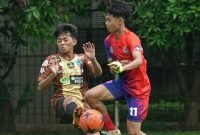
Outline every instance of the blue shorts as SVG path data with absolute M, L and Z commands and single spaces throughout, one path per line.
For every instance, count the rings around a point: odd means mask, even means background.
M 127 104 L 128 108 L 128 110 L 127 119 L 131 121 L 137 122 L 141 122 L 145 119 L 147 115 L 148 109 L 149 96 L 148 96 L 144 98 L 137 98 L 132 96 L 126 92 L 125 91 L 123 87 L 123 80 L 119 78 L 120 79 L 114 80 L 113 80 L 103 83 L 104 86 L 109 90 L 116 100 L 126 99 Z

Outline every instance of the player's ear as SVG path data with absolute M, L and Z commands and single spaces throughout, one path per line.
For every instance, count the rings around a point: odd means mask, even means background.
M 124 20 L 121 16 L 119 19 L 119 23 L 122 24 L 124 23 Z
M 77 39 L 74 38 L 73 41 L 75 46 L 77 43 Z

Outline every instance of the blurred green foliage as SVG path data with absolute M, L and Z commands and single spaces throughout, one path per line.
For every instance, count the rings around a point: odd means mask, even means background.
M 169 49 L 170 48 L 181 48 L 185 46 L 185 37 L 188 33 L 192 33 L 196 31 L 200 31 L 200 2 L 197 0 L 164 0 L 166 1 L 160 0 L 147 0 L 143 1 L 136 1 L 133 6 L 134 11 L 133 13 L 134 15 L 133 24 L 139 27 L 137 31 L 140 35 L 147 43 L 150 47 L 157 48 Z

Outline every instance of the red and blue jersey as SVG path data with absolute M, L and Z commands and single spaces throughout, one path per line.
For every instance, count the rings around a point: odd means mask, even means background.
M 123 61 L 121 60 L 133 61 L 134 59 L 132 55 L 132 52 L 137 51 L 141 52 L 143 58 L 143 62 L 141 66 L 139 68 L 126 71 L 124 71 L 121 75 L 123 82 L 123 89 L 130 94 L 135 97 L 142 98 L 150 95 L 150 89 L 151 89 L 149 80 L 148 76 L 146 72 L 146 65 L 147 63 L 143 55 L 143 49 L 139 38 L 137 35 L 126 28 L 124 32 L 120 37 L 120 39 L 116 39 L 116 36 L 113 34 L 108 35 L 105 39 L 104 43 L 107 56 L 108 59 L 111 58 L 114 60 Z

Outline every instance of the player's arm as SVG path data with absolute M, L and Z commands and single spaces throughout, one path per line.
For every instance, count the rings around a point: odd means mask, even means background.
M 39 80 L 38 87 L 38 91 L 44 91 L 51 83 L 55 77 L 55 76 L 52 72 L 49 76 L 44 79 L 40 81 Z
M 49 64 L 47 60 L 47 65 L 43 65 L 40 71 L 40 74 L 38 78 L 38 83 L 39 81 L 38 86 L 38 91 L 43 91 L 50 85 L 53 80 L 57 75 L 59 70 L 59 66 L 57 62 L 56 62 Z
M 107 36 L 104 41 L 104 45 L 107 58 L 108 64 L 108 65 L 113 62 L 113 56 L 110 50 L 111 50 L 110 44 L 109 40 L 110 36 Z M 111 74 L 115 74 L 115 70 L 114 72 L 115 67 L 111 65 L 110 67 L 109 65 L 109 69 Z
M 135 69 L 141 66 L 143 61 L 143 57 L 140 51 L 134 51 L 133 50 L 132 55 L 134 59 L 134 60 L 130 62 L 127 64 L 123 65 L 123 71 L 125 71 Z
M 91 68 L 89 69 L 91 69 L 91 73 L 94 77 L 101 76 L 102 72 L 102 69 L 99 63 L 96 58 L 95 53 L 95 47 L 93 43 L 89 42 L 83 44 L 83 48 L 84 52 L 87 57 L 88 58 L 89 58 L 92 64 Z
M 114 72 L 115 68 L 114 66 L 109 66 L 109 69 L 111 74 L 115 74 L 115 70 Z M 108 58 L 107 62 L 108 60 L 108 64 L 112 63 L 113 61 L 113 59 L 112 58 Z
M 91 59 L 92 65 L 93 65 L 92 72 L 95 78 L 96 77 L 103 75 L 102 74 L 102 69 L 99 63 L 96 58 L 96 57 L 93 59 Z

